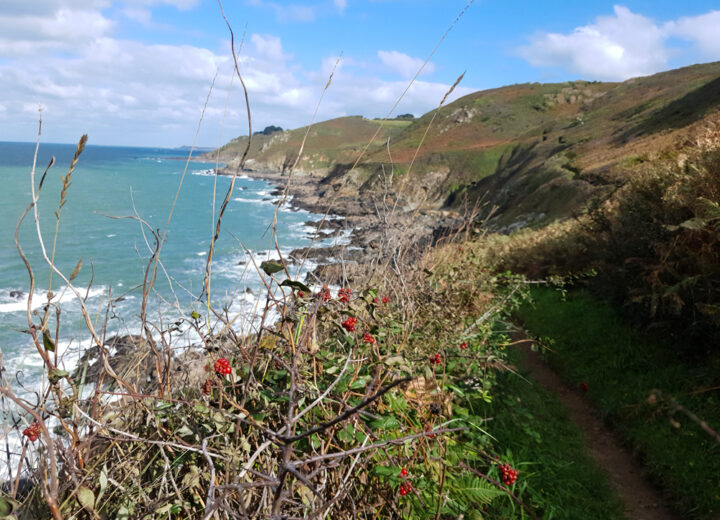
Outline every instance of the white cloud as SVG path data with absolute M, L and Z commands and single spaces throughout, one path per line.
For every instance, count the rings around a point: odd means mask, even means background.
M 347 0 L 333 0 L 333 2 L 340 15 L 344 14 L 344 12 L 347 7 Z
M 99 11 L 83 10 L 74 10 L 63 7 L 54 11 L 37 15 L 32 14 L 9 15 L 4 13 L 0 15 L 0 56 L 4 54 L 12 55 L 13 51 L 22 50 L 31 51 L 34 45 L 42 47 L 49 42 L 62 46 L 60 50 L 73 49 L 108 33 L 114 25 L 112 21 L 106 18 Z
M 317 16 L 317 11 L 315 6 L 296 4 L 280 4 L 264 0 L 247 0 L 246 3 L 253 6 L 268 8 L 274 12 L 277 20 L 284 23 L 293 22 L 311 22 L 315 20 Z
M 518 54 L 532 65 L 542 67 L 560 67 L 589 79 L 622 80 L 636 76 L 651 74 L 667 68 L 668 58 L 668 51 L 665 44 L 666 32 L 651 20 L 622 6 L 614 6 L 614 16 L 602 16 L 597 18 L 595 24 L 579 27 L 569 34 L 541 33 L 530 38 L 530 45 L 518 48 Z
M 152 21 L 152 14 L 150 10 L 145 8 L 135 7 L 127 7 L 122 10 L 123 15 L 130 19 L 134 20 L 145 26 L 149 26 Z
M 228 42 L 218 51 L 191 45 L 162 45 L 119 39 L 113 30 L 127 18 L 152 23 L 152 6 L 161 3 L 157 0 L 116 1 L 114 12 L 102 11 L 109 4 L 90 0 L 36 0 L 48 10 L 27 9 L 25 1 L 1 0 L 14 2 L 0 14 L 0 91 L 2 95 L 0 140 L 32 140 L 35 136 L 39 104 L 43 106 L 44 140 L 70 142 L 87 131 L 92 143 L 174 145 L 190 143 L 211 82 L 218 69 L 215 90 L 206 111 L 200 140 L 201 144 L 218 144 L 227 90 L 234 70 Z M 273 123 L 291 129 L 308 123 L 336 59 L 319 60 L 316 67 L 301 66 L 276 35 L 251 33 L 238 61 L 249 92 L 254 126 L 262 128 Z M 318 120 L 348 115 L 384 116 L 407 85 L 407 80 L 385 81 L 376 77 L 379 60 L 372 64 L 348 55 L 337 72 L 318 114 Z M 441 83 L 417 82 L 398 110 L 419 114 L 435 107 L 449 86 Z M 224 140 L 246 132 L 246 118 L 243 98 L 236 80 L 223 131 Z M 394 51 L 384 51 L 384 62 L 403 77 L 413 74 L 422 61 Z M 191 6 L 194 1 L 176 0 L 168 2 L 178 8 Z M 335 13 L 338 3 L 324 3 Z M 470 91 L 459 88 L 456 97 Z
M 284 62 L 289 56 L 284 55 L 280 38 L 270 35 L 266 35 L 252 34 L 251 40 L 259 56 L 268 60 Z
M 717 60 L 720 59 L 720 11 L 712 11 L 702 15 L 691 17 L 682 17 L 675 21 L 670 22 L 663 27 L 669 35 L 676 36 L 694 42 L 698 47 L 705 58 Z
M 166 5 L 173 6 L 179 9 L 184 10 L 191 9 L 199 5 L 201 0 L 122 0 L 127 4 L 131 5 L 149 7 L 157 5 Z
M 425 60 L 418 58 L 414 58 L 406 54 L 396 51 L 388 51 L 380 50 L 377 54 L 379 59 L 388 70 L 405 78 L 412 78 L 423 64 Z M 423 69 L 422 74 L 431 74 L 435 69 L 433 62 L 428 62 Z

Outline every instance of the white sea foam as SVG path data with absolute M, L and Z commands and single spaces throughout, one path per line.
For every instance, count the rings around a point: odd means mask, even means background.
M 4 295 L 0 297 L 0 313 L 24 312 L 27 308 L 28 302 L 28 294 L 24 293 L 18 298 L 9 296 L 11 290 L 7 289 L 0 291 Z M 70 302 L 76 298 L 74 293 L 64 287 L 62 287 L 55 290 L 51 303 L 56 304 Z M 38 309 L 47 303 L 47 291 L 36 290 L 33 295 L 31 306 L 32 310 Z M 106 289 L 103 285 L 89 289 L 88 298 L 91 299 L 96 297 L 105 293 Z M 82 296 L 85 297 L 85 290 L 80 287 L 79 291 Z
M 233 198 L 233 201 L 259 205 L 267 204 L 271 201 L 266 201 L 258 199 L 252 199 L 240 197 L 235 197 L 237 198 Z
M 202 176 L 208 176 L 212 177 L 215 176 L 215 168 L 210 168 L 212 169 L 194 170 L 190 173 L 193 175 Z

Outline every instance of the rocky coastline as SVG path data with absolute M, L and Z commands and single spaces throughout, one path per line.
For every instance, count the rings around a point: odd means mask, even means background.
M 320 241 L 346 234 L 349 242 L 331 246 L 313 245 L 290 252 L 290 261 L 310 260 L 318 265 L 308 276 L 308 282 L 321 281 L 325 283 L 341 285 L 344 274 L 338 263 L 364 263 L 372 261 L 383 250 L 402 244 L 410 249 L 418 251 L 435 243 L 438 239 L 452 234 L 463 226 L 464 220 L 457 211 L 430 209 L 419 209 L 406 204 L 400 199 L 396 205 L 393 195 L 366 190 L 352 190 L 332 182 L 321 172 L 296 171 L 290 176 L 282 171 L 267 169 L 243 169 L 239 173 L 248 177 L 265 181 L 276 187 L 271 193 L 275 203 L 282 203 L 283 196 L 292 209 L 301 209 L 323 216 L 320 220 L 305 222 L 308 226 L 316 229 L 316 240 Z M 230 176 L 236 172 L 236 168 L 226 167 L 218 169 L 218 174 Z

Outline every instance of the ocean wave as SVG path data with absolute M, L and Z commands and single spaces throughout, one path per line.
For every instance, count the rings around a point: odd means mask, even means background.
M 271 201 L 258 199 L 253 199 L 241 197 L 236 197 L 232 199 L 233 201 L 238 202 L 259 205 L 263 205 L 271 203 Z
M 212 169 L 194 170 L 190 173 L 193 175 L 202 176 L 207 176 L 214 177 L 215 175 L 215 168 L 210 168 Z
M 21 291 L 8 289 L 0 291 L 4 295 L 0 297 L 0 314 L 5 313 L 23 312 L 27 309 L 28 299 L 28 294 Z M 75 294 L 65 287 L 61 287 L 53 291 L 54 296 L 50 303 L 56 304 L 70 302 L 76 299 Z M 32 300 L 32 310 L 40 308 L 47 303 L 47 292 L 43 290 L 35 290 Z M 103 286 L 99 286 L 90 289 L 88 293 L 88 300 L 104 294 L 107 289 Z M 80 293 L 84 298 L 85 294 L 85 289 L 79 288 Z M 19 297 L 9 295 L 15 292 L 21 293 Z

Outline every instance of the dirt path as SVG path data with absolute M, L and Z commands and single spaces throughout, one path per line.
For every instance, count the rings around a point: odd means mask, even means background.
M 599 466 L 608 476 L 609 480 L 624 502 L 627 518 L 634 520 L 674 520 L 683 518 L 665 506 L 661 493 L 642 477 L 641 469 L 631 453 L 621 445 L 615 437 L 591 411 L 590 406 L 583 397 L 580 390 L 571 389 L 562 383 L 559 377 L 542 360 L 539 353 L 531 350 L 531 340 L 517 344 L 524 355 L 522 366 L 542 386 L 555 394 L 567 410 L 571 419 L 583 433 L 589 453 Z M 513 340 L 527 339 L 526 335 L 518 333 Z

